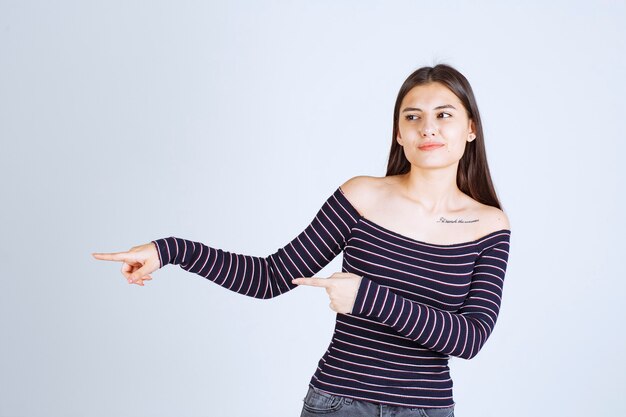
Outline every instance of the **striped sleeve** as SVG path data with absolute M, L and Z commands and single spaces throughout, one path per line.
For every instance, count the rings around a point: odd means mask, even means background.
M 344 201 L 338 198 L 338 189 L 326 200 L 309 225 L 286 245 L 267 257 L 262 257 L 239 254 L 208 246 L 202 243 L 171 236 L 151 241 L 156 245 L 161 267 L 170 264 L 179 265 L 182 269 L 202 276 L 215 283 L 232 291 L 255 298 L 266 299 L 278 296 L 296 287 L 291 281 L 293 278 L 311 276 L 318 272 L 335 258 L 343 249 L 350 234 L 352 227 L 357 220 L 350 208 L 346 206 Z
M 466 359 L 471 359 L 478 353 L 492 332 L 496 322 L 500 308 L 505 274 L 508 261 L 510 234 L 506 233 L 495 243 L 485 247 L 476 260 L 468 295 L 463 305 L 454 313 L 443 311 L 400 296 L 385 286 L 376 283 L 366 277 L 362 278 L 351 314 L 363 315 L 390 326 L 400 334 L 427 348 L 441 353 Z

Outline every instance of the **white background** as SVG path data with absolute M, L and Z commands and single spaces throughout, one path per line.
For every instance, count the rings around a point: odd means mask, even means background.
M 335 317 L 324 290 L 305 286 L 269 301 L 246 298 L 172 265 L 157 271 L 144 288 L 127 284 L 116 263 L 93 260 L 89 253 L 122 251 L 160 237 L 177 236 L 238 253 L 267 257 L 306 228 L 325 199 L 343 182 L 354 175 L 384 176 L 391 137 L 393 104 L 403 79 L 420 66 L 448 62 L 466 75 L 474 88 L 484 124 L 488 159 L 495 185 L 512 229 L 511 250 L 500 317 L 493 334 L 476 359 L 450 359 L 457 417 L 552 415 L 577 416 L 621 414 L 626 374 L 624 323 L 624 179 L 626 84 L 626 5 L 616 1 L 491 2 L 351 1 L 0 1 L 0 416 L 298 416 L 311 375 L 330 341 Z M 340 255 L 317 276 L 340 272 Z

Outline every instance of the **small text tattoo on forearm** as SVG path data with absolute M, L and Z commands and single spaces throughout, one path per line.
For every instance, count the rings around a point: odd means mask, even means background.
M 477 222 L 480 220 L 478 219 L 469 220 L 459 219 L 452 219 L 454 220 L 443 218 L 445 217 L 441 217 L 435 222 L 446 223 L 472 223 Z

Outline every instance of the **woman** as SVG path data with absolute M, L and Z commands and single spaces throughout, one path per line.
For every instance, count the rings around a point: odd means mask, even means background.
M 152 278 L 150 273 L 170 263 L 200 275 L 236 292 L 258 298 L 272 298 L 301 285 L 324 287 L 329 296 L 331 309 L 337 312 L 335 329 L 329 347 L 319 362 L 303 401 L 302 417 L 330 413 L 334 416 L 454 416 L 454 404 L 448 362 L 450 356 L 471 359 L 479 352 L 494 328 L 499 311 L 509 250 L 510 232 L 507 216 L 503 213 L 490 178 L 479 111 L 471 88 L 464 75 L 446 64 L 417 69 L 402 85 L 395 104 L 392 141 L 386 177 L 357 176 L 340 185 L 326 201 L 309 226 L 288 244 L 266 258 L 231 253 L 176 237 L 162 238 L 120 253 L 94 254 L 97 259 L 123 262 L 122 272 L 129 282 L 139 285 Z M 343 250 L 343 270 L 326 279 L 313 276 Z

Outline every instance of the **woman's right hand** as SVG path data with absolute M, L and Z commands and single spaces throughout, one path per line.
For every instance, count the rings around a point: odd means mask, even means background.
M 154 243 L 151 242 L 143 245 L 133 247 L 126 252 L 108 253 L 91 253 L 95 259 L 102 260 L 117 261 L 123 263 L 121 271 L 128 281 L 129 284 L 136 284 L 144 287 L 144 281 L 153 279 L 149 274 L 158 269 L 160 265 L 157 249 Z

